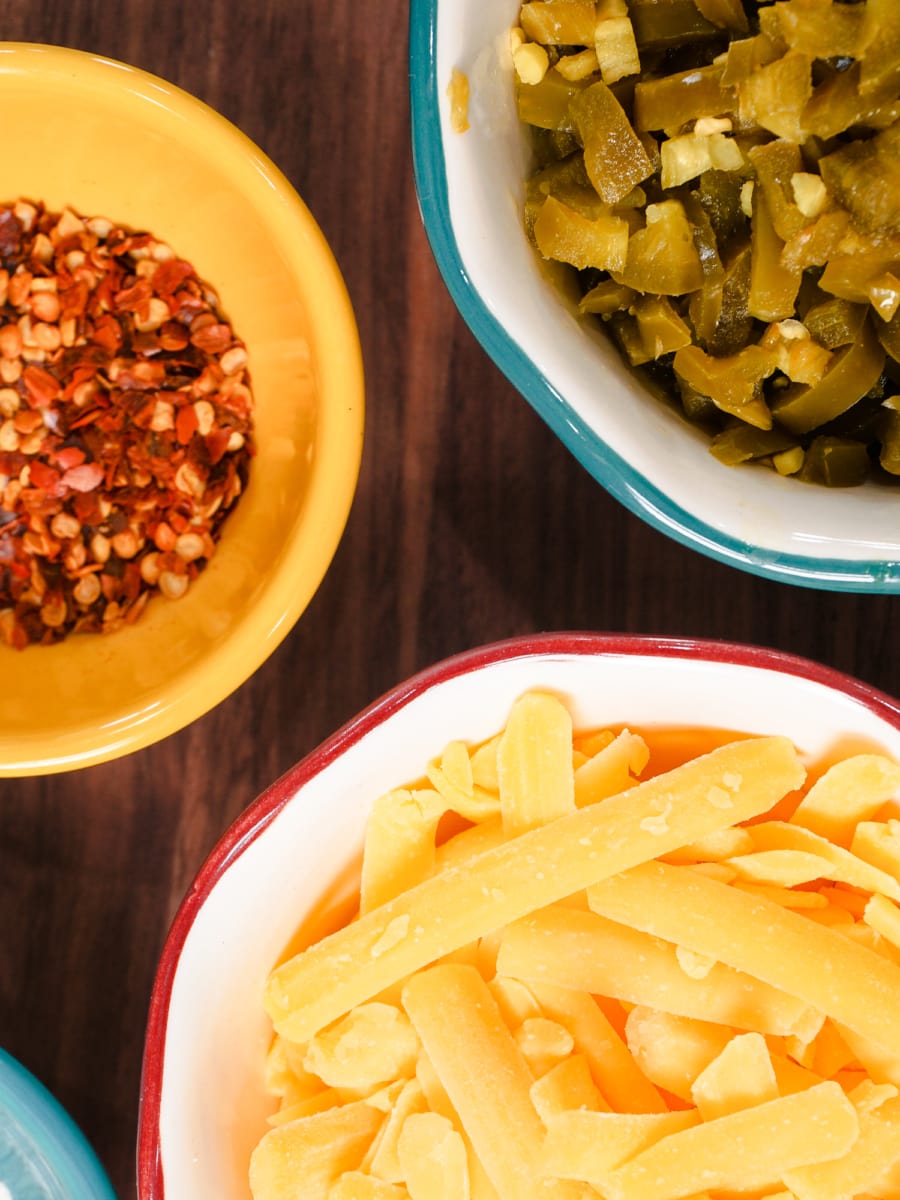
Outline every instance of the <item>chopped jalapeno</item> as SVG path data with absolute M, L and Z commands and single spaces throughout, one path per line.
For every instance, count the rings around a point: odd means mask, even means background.
M 711 452 L 722 463 L 758 462 L 785 476 L 831 487 L 856 485 L 874 471 L 887 483 L 900 477 L 900 0 L 780 0 L 750 5 L 738 0 L 536 0 L 521 6 L 515 46 L 533 45 L 534 61 L 518 52 L 516 94 L 519 116 L 533 131 L 535 168 L 526 188 L 525 226 L 538 252 L 577 286 L 583 320 L 604 322 L 627 362 L 657 388 L 665 380 L 687 417 L 711 433 Z

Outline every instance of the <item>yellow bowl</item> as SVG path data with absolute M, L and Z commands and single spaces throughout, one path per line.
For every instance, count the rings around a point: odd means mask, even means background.
M 225 312 L 247 345 L 255 400 L 257 449 L 245 495 L 226 523 L 216 556 L 182 600 L 153 599 L 137 624 L 110 635 L 76 635 L 53 647 L 32 646 L 20 652 L 0 645 L 0 776 L 51 773 L 104 761 L 153 743 L 202 715 L 242 683 L 280 643 L 308 603 L 335 553 L 353 499 L 362 448 L 363 388 L 360 348 L 353 313 L 338 269 L 316 223 L 289 183 L 252 142 L 207 106 L 165 82 L 126 65 L 68 49 L 0 42 L 0 96 L 5 114 L 0 172 L 0 201 L 29 198 L 153 232 L 217 288 Z

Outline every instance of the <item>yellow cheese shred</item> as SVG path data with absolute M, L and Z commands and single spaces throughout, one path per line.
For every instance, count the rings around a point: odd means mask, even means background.
M 268 979 L 264 1004 L 277 1030 L 294 1041 L 306 1041 L 322 1027 L 417 970 L 536 908 L 557 901 L 598 881 L 725 826 L 760 815 L 789 790 L 799 786 L 806 774 L 788 739 L 773 737 L 727 745 L 597 805 L 580 809 L 485 852 L 468 868 L 448 868 L 333 934 L 277 968 Z
M 785 907 L 681 868 L 657 862 L 644 864 L 588 890 L 592 909 L 607 918 L 689 947 L 802 1000 L 815 1009 L 900 1055 L 900 967 L 830 928 L 809 921 Z

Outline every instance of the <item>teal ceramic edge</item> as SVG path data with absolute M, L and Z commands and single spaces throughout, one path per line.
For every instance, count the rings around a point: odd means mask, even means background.
M 59 1102 L 28 1070 L 0 1048 L 0 1118 L 7 1113 L 41 1155 L 46 1169 L 59 1194 L 69 1200 L 116 1200 L 115 1193 L 99 1161 L 81 1131 Z M 2 1181 L 14 1185 L 15 1180 Z
M 442 143 L 436 58 L 438 0 L 410 0 L 409 65 L 414 173 L 420 210 L 432 252 L 452 299 L 477 340 L 502 372 L 588 472 L 620 503 L 655 529 L 717 561 L 774 581 L 836 592 L 894 593 L 900 590 L 900 563 L 889 561 L 851 561 L 784 554 L 760 548 L 722 533 L 681 509 L 610 448 L 574 410 L 507 333 L 485 305 L 468 276 L 453 232 Z

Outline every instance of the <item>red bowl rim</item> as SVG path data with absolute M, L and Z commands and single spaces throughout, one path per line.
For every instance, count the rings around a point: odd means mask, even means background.
M 238 816 L 208 855 L 176 913 L 165 942 L 151 995 L 142 1068 L 137 1147 L 137 1183 L 139 1200 L 164 1200 L 165 1191 L 159 1139 L 165 1036 L 174 978 L 185 941 L 202 905 L 224 873 L 256 839 L 305 784 L 384 721 L 436 685 L 506 660 L 540 656 L 578 656 L 683 658 L 776 671 L 808 680 L 845 694 L 900 731 L 900 701 L 843 672 L 802 657 L 772 648 L 714 640 L 586 632 L 562 632 L 526 635 L 484 645 L 440 661 L 387 692 L 282 775 Z

